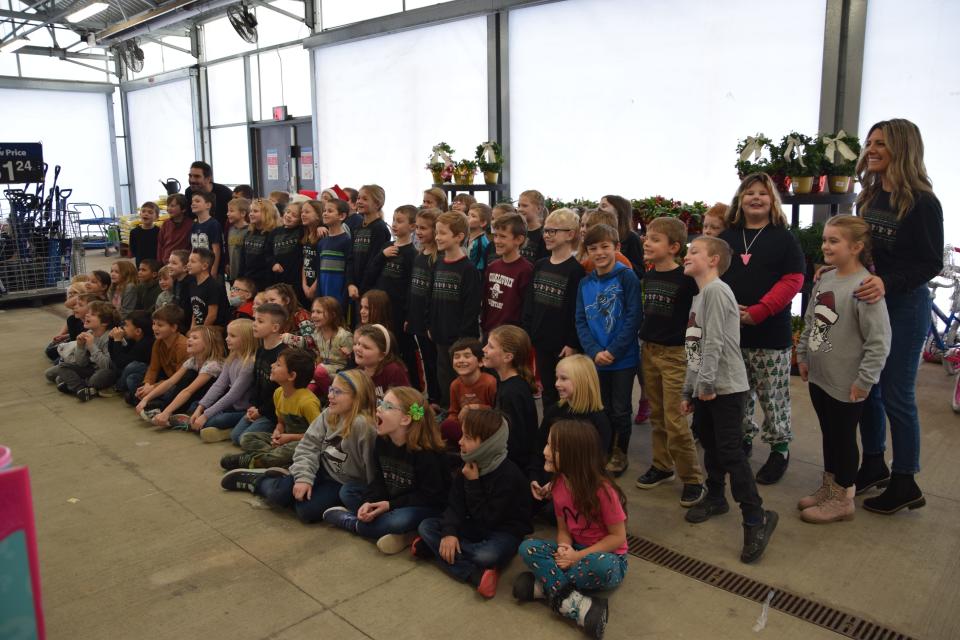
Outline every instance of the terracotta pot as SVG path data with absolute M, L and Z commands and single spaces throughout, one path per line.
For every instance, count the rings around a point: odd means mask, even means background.
M 485 184 L 492 185 L 497 184 L 499 175 L 499 172 L 491 171 L 485 171 L 483 172 Z
M 831 193 L 837 194 L 841 194 L 845 193 L 849 190 L 852 179 L 850 176 L 829 176 L 829 189 Z
M 810 176 L 791 176 L 792 189 L 794 194 L 810 194 L 813 188 L 814 178 Z

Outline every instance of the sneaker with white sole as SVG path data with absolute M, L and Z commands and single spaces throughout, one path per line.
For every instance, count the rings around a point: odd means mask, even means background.
M 221 488 L 232 491 L 248 491 L 254 494 L 256 485 L 260 479 L 264 477 L 265 470 L 241 469 L 236 469 L 226 472 L 221 480 Z
M 701 484 L 684 484 L 680 501 L 681 507 L 689 508 L 699 504 L 706 496 L 707 492 L 705 487 Z
M 152 424 L 153 418 L 163 412 L 161 409 L 146 409 L 140 412 L 139 416 L 145 421 Z
M 409 547 L 412 535 L 404 534 L 387 534 L 379 538 L 376 543 L 378 550 L 387 555 L 393 555 L 401 552 Z
M 651 489 L 659 485 L 673 480 L 675 476 L 674 471 L 663 471 L 652 465 L 647 471 L 636 480 L 636 487 L 643 489 Z
M 325 510 L 322 515 L 322 519 L 326 523 L 353 533 L 357 533 L 357 527 L 359 520 L 355 514 L 342 506 L 335 506 Z

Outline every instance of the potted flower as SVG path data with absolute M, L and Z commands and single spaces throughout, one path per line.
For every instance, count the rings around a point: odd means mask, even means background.
M 474 176 L 478 166 L 476 161 L 464 159 L 455 164 L 453 169 L 455 183 L 461 185 L 473 184 Z
M 494 141 L 488 141 L 477 146 L 475 155 L 476 161 L 480 171 L 483 172 L 485 184 L 496 184 L 503 165 L 502 149 L 498 142 Z
M 820 142 L 824 147 L 824 170 L 828 178 L 830 193 L 845 193 L 850 189 L 852 178 L 855 174 L 856 166 L 861 150 L 861 146 L 857 137 L 848 135 L 842 129 L 834 134 L 821 136 Z
M 434 184 L 440 184 L 449 179 L 449 175 L 444 179 L 445 168 L 453 165 L 452 155 L 456 151 L 443 141 L 433 146 L 431 155 L 425 168 L 431 172 Z
M 810 137 L 796 132 L 792 132 L 783 138 L 779 147 L 779 155 L 785 164 L 785 171 L 790 177 L 792 188 L 794 194 L 807 194 L 812 192 L 814 180 L 819 178 L 822 163 Z

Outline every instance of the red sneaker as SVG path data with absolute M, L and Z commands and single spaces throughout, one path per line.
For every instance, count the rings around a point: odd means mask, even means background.
M 643 399 L 639 401 L 638 407 L 638 411 L 634 419 L 634 424 L 638 425 L 644 423 L 650 418 L 651 412 L 649 401 Z
M 496 595 L 496 591 L 499 578 L 499 569 L 486 569 L 481 576 L 480 582 L 477 588 L 478 593 L 487 599 L 491 599 Z

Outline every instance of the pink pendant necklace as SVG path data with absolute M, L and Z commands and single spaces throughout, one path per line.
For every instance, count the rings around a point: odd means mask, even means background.
M 748 264 L 752 256 L 750 252 L 752 245 L 756 242 L 760 235 L 767 225 L 763 225 L 748 245 L 745 235 L 745 227 L 741 229 L 744 247 L 745 247 L 744 252 L 741 256 L 741 260 L 745 266 Z

